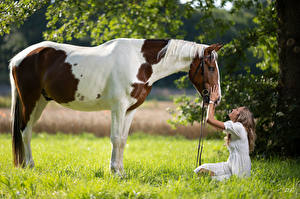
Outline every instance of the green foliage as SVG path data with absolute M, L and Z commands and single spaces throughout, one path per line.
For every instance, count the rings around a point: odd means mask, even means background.
M 220 55 L 227 58 L 222 60 L 224 65 L 226 66 L 225 69 L 228 73 L 232 73 L 237 71 L 241 68 L 237 67 L 242 63 L 244 65 L 247 60 L 252 53 L 255 57 L 261 60 L 255 65 L 262 70 L 270 69 L 278 73 L 278 46 L 276 38 L 277 30 L 277 15 L 275 7 L 275 1 L 252 1 L 247 1 L 243 3 L 243 1 L 235 4 L 231 12 L 236 16 L 238 16 L 247 9 L 253 9 L 255 17 L 253 19 L 254 26 L 251 25 L 242 29 L 236 38 L 235 38 L 224 47 Z
M 269 68 L 277 72 L 280 70 L 278 65 L 279 61 L 278 54 L 277 29 L 278 25 L 277 24 L 277 15 L 275 7 L 275 1 L 271 1 L 265 7 L 261 4 L 258 5 L 257 16 L 252 20 L 257 24 L 256 33 L 258 36 L 257 45 L 253 50 L 256 57 L 262 58 L 262 61 L 256 65 L 258 67 L 263 70 L 265 70 Z
M 177 88 L 182 89 L 187 88 L 189 86 L 189 82 L 188 75 L 184 75 L 186 76 L 183 76 L 174 81 L 175 84 Z
M 1 1 L 0 6 L 0 36 L 10 33 L 12 27 L 17 26 L 15 25 L 19 26 L 24 23 L 25 20 L 35 12 L 49 2 L 49 0 L 37 0 L 33 1 L 29 0 L 22 0 L 18 1 L 12 0 L 3 0 L 5 1 Z
M 124 163 L 126 175 L 122 178 L 112 175 L 109 170 L 109 165 L 111 146 L 109 138 L 96 138 L 90 134 L 76 135 L 68 135 L 60 134 L 56 135 L 38 134 L 33 134 L 32 143 L 33 156 L 35 160 L 36 169 L 19 169 L 13 168 L 11 150 L 11 136 L 0 134 L 0 156 L 0 198 L 7 198 L 279 198 L 299 198 L 300 161 L 289 159 L 279 159 L 275 158 L 270 160 L 258 159 L 253 159 L 251 178 L 241 179 L 235 177 L 223 182 L 218 182 L 207 176 L 199 177 L 193 173 L 196 156 L 197 141 L 176 137 L 151 136 L 143 134 L 134 134 L 128 138 L 125 152 Z M 226 161 L 228 153 L 222 141 L 216 140 L 205 140 L 205 150 L 203 154 L 205 163 Z
M 171 111 L 171 113 L 173 117 L 171 120 L 168 120 L 168 123 L 172 125 L 173 128 L 176 128 L 177 125 L 183 125 L 192 124 L 195 122 L 200 122 L 201 120 L 200 116 L 201 114 L 201 103 L 200 105 L 201 99 L 199 98 L 193 98 L 183 95 L 182 96 L 175 98 L 174 97 L 174 102 L 177 106 L 176 111 Z
M 129 1 L 124 1 L 108 0 L 104 1 L 92 0 L 87 1 L 71 0 L 69 1 L 56 1 L 48 7 L 46 15 L 49 21 L 47 25 L 49 29 L 44 35 L 46 39 L 62 42 L 65 40 L 69 41 L 74 38 L 72 37 L 79 38 L 88 36 L 93 39 L 92 44 L 100 44 L 106 41 L 119 37 L 150 38 L 167 38 L 165 37 L 183 38 L 183 33 L 179 29 L 182 24 L 181 18 L 187 16 L 191 9 L 188 4 L 182 6 L 175 0 L 165 0 Z

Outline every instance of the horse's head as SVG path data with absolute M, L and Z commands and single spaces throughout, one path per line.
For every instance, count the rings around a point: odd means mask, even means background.
M 201 95 L 202 96 L 205 103 L 209 103 L 210 88 L 212 88 L 215 84 L 219 89 L 219 93 L 220 97 L 217 102 L 217 104 L 220 102 L 221 96 L 220 82 L 219 78 L 220 78 L 218 66 L 217 61 L 217 54 L 216 52 L 224 45 L 218 44 L 214 44 L 205 48 L 204 52 L 202 56 L 197 53 L 192 62 L 190 66 L 189 74 L 189 78 L 191 82 L 192 82 L 194 86 Z

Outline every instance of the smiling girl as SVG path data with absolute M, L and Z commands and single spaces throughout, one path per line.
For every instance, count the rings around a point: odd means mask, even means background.
M 195 169 L 194 172 L 200 174 L 207 173 L 215 179 L 220 180 L 226 179 L 233 175 L 240 177 L 246 177 L 250 176 L 251 166 L 251 162 L 249 154 L 251 152 L 254 150 L 256 136 L 255 131 L 255 124 L 253 115 L 247 107 L 240 107 L 232 110 L 232 111 L 229 115 L 230 120 L 225 122 L 218 121 L 214 118 L 215 106 L 215 102 L 219 99 L 218 88 L 214 86 L 211 91 L 209 106 L 209 111 L 207 121 L 210 124 L 215 127 L 226 131 L 227 135 L 225 138 L 226 144 L 230 154 L 227 162 L 215 163 L 210 163 L 204 164 Z

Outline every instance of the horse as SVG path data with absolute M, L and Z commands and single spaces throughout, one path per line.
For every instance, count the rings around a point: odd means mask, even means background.
M 94 47 L 84 47 L 45 41 L 29 46 L 12 58 L 9 65 L 12 96 L 11 114 L 12 118 L 12 142 L 13 160 L 15 167 L 34 167 L 31 146 L 32 127 L 40 117 L 48 102 L 52 100 L 65 107 L 76 110 L 85 111 L 111 110 L 111 132 L 110 136 L 112 147 L 110 166 L 112 172 L 122 175 L 123 171 L 123 154 L 127 139 L 130 126 L 137 108 L 144 102 L 152 87 L 153 83 L 162 78 L 180 71 L 188 72 L 189 78 L 196 89 L 203 97 L 209 95 L 208 89 L 217 85 L 221 96 L 219 72 L 217 61 L 217 51 L 223 46 L 219 44 L 206 45 L 188 41 L 172 39 L 139 39 L 119 38 Z

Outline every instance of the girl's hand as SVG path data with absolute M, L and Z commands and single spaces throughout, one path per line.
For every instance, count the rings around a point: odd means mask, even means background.
M 211 87 L 210 92 L 210 100 L 214 102 L 216 102 L 219 98 L 219 96 L 218 87 L 214 85 L 215 86 Z

